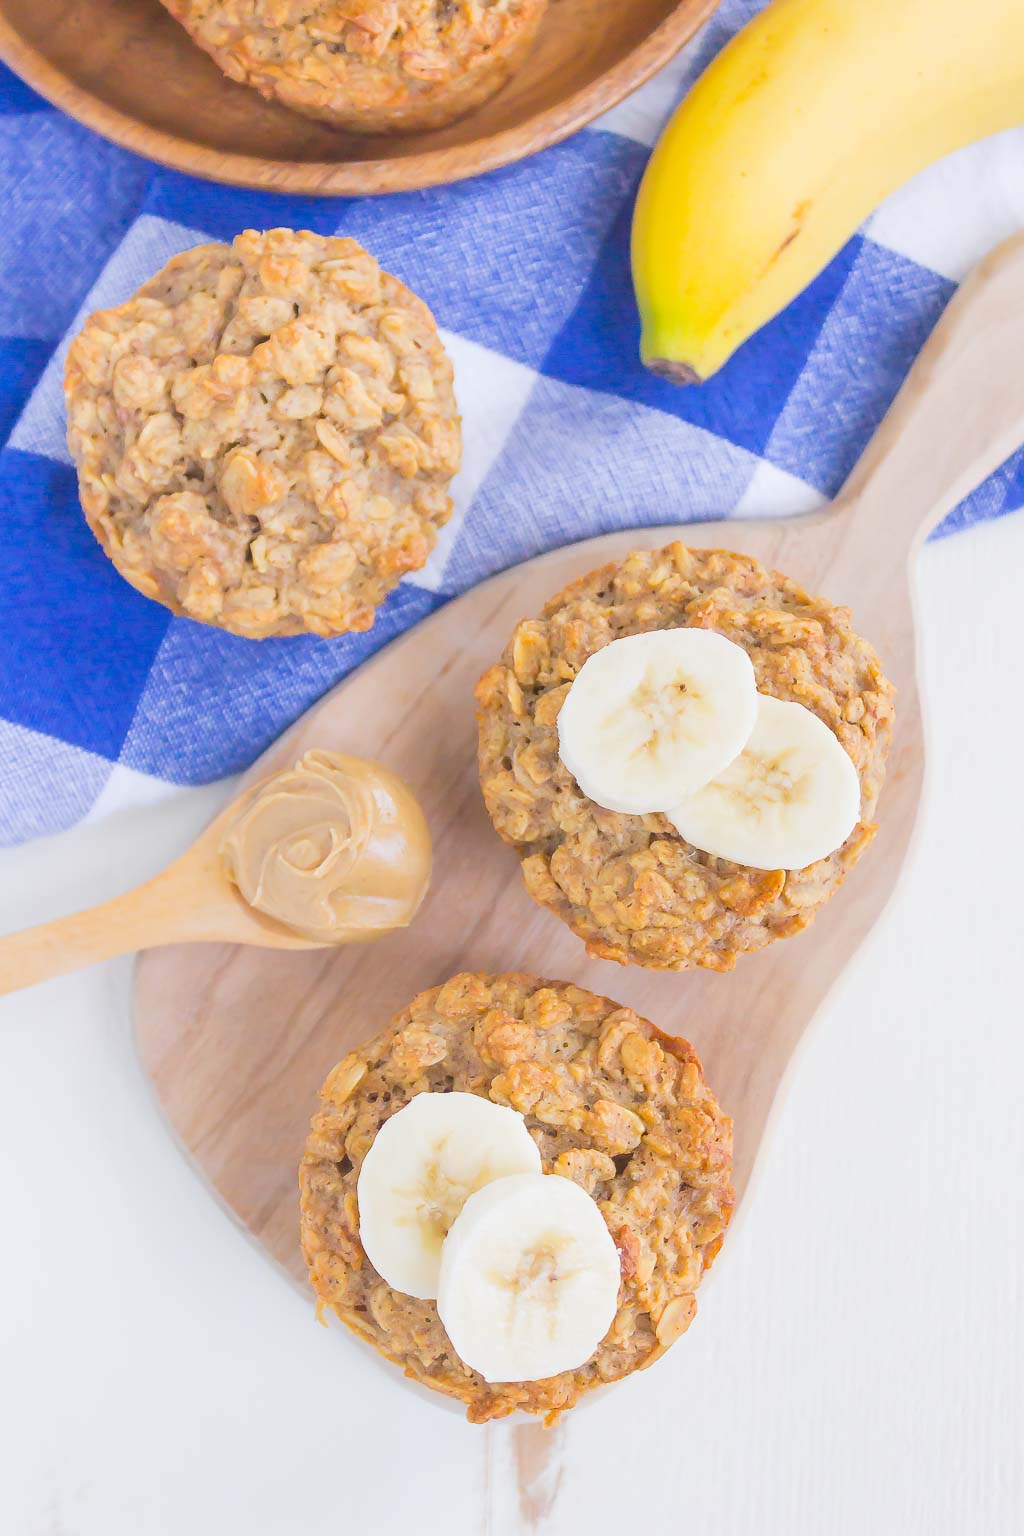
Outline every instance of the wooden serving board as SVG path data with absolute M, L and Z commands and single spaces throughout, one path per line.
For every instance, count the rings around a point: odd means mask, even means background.
M 353 1044 L 379 1030 L 415 993 L 461 970 L 525 970 L 604 992 L 696 1045 L 712 1087 L 735 1122 L 737 1193 L 744 1197 L 783 1075 L 818 1006 L 884 909 L 906 857 L 921 797 L 924 755 L 908 562 L 920 541 L 943 514 L 1024 438 L 1024 399 L 1016 385 L 1017 360 L 1024 349 L 1024 240 L 1000 248 L 960 290 L 841 497 L 826 512 L 788 521 L 747 521 L 631 530 L 557 550 L 497 576 L 453 602 L 387 648 L 308 712 L 252 769 L 256 777 L 290 763 L 306 748 L 321 747 L 380 758 L 409 782 L 423 804 L 435 842 L 435 878 L 425 906 L 410 929 L 369 946 L 291 953 L 208 944 L 153 950 L 141 957 L 135 978 L 134 1025 L 139 1055 L 182 1147 L 225 1205 L 294 1280 L 305 1283 L 298 1243 L 296 1171 L 317 1089 L 331 1067 Z M 525 895 L 516 855 L 493 834 L 476 780 L 473 684 L 500 654 L 515 624 L 571 579 L 599 564 L 674 539 L 746 551 L 834 601 L 850 604 L 857 629 L 873 642 L 898 691 L 895 739 L 878 813 L 879 835 L 841 890 L 805 933 L 742 959 L 730 974 L 652 972 L 587 959 L 582 943 Z M 524 1429 L 517 1453 L 524 1487 L 537 1475 L 537 1437 Z
M 716 1095 L 736 1121 L 736 1183 L 742 1195 L 783 1070 L 811 1016 L 884 905 L 904 856 L 920 796 L 923 762 L 908 592 L 885 583 L 885 614 L 861 585 L 854 616 L 899 687 L 899 728 L 879 811 L 880 834 L 839 893 L 806 933 L 741 960 L 732 973 L 661 973 L 589 959 L 580 940 L 524 892 L 517 855 L 499 841 L 485 812 L 477 778 L 473 687 L 478 677 L 501 653 L 515 624 L 576 576 L 632 550 L 680 538 L 706 548 L 720 541 L 784 570 L 807 587 L 837 599 L 850 594 L 827 570 L 838 529 L 813 517 L 790 529 L 776 523 L 665 527 L 608 535 L 544 555 L 476 587 L 393 643 L 307 713 L 255 766 L 259 776 L 291 764 L 307 748 L 327 748 L 379 759 L 406 779 L 423 805 L 434 840 L 434 879 L 426 902 L 411 927 L 370 945 L 294 952 L 209 944 L 151 949 L 139 961 L 135 990 L 135 1034 L 141 1058 L 179 1140 L 229 1207 L 295 1279 L 305 1274 L 297 1239 L 296 1171 L 318 1087 L 332 1066 L 356 1043 L 379 1030 L 416 993 L 462 970 L 519 970 L 578 983 L 629 1005 L 667 1031 L 694 1042 Z

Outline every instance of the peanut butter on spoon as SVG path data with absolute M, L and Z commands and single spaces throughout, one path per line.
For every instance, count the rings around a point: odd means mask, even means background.
M 133 890 L 93 908 L 0 938 L 0 995 L 131 950 L 185 942 L 232 943 L 298 950 L 370 941 L 409 924 L 423 900 L 430 880 L 432 858 L 430 834 L 418 802 L 402 781 L 376 762 L 325 751 L 309 751 L 294 767 L 253 786 L 221 812 L 190 848 L 160 873 Z
M 373 761 L 315 749 L 306 753 L 293 769 L 277 773 L 242 797 L 220 845 L 226 873 L 250 906 L 307 939 L 324 945 L 369 941 L 410 922 L 425 896 L 431 873 L 431 840 L 423 812 L 409 789 L 397 776 Z

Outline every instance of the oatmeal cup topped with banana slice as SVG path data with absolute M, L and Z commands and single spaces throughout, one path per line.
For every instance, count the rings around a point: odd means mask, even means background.
M 804 929 L 870 844 L 892 726 L 894 692 L 872 647 L 852 629 L 850 614 L 745 556 L 722 550 L 694 550 L 677 542 L 586 574 L 548 602 L 540 616 L 519 623 L 501 660 L 476 685 L 480 776 L 485 802 L 496 831 L 519 852 L 527 891 L 582 937 L 591 956 L 665 970 L 730 969 L 739 957 Z
M 695 1288 L 718 1252 L 734 1204 L 731 1176 L 732 1127 L 707 1086 L 693 1047 L 658 1030 L 631 1010 L 573 985 L 526 976 L 464 974 L 416 997 L 385 1031 L 346 1057 L 324 1082 L 300 1171 L 302 1246 L 318 1301 L 418 1382 L 464 1402 L 470 1421 L 483 1422 L 521 1409 L 553 1420 L 588 1391 L 650 1365 L 687 1329 L 696 1311 Z

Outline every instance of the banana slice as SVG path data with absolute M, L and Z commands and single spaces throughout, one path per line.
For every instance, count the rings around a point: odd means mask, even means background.
M 540 1380 L 585 1364 L 605 1336 L 616 1314 L 621 1267 L 615 1244 L 595 1202 L 578 1184 L 556 1175 L 522 1174 L 495 1181 L 468 1199 L 444 1242 L 437 1302 L 439 1315 L 458 1356 L 491 1383 Z
M 752 663 L 743 648 L 711 630 L 680 628 L 638 634 L 615 640 L 589 657 L 573 682 L 558 715 L 559 756 L 589 798 L 610 810 L 633 814 L 666 811 L 713 778 L 741 751 L 754 725 L 757 705 L 756 683 Z
M 541 1172 L 541 1157 L 520 1113 L 470 1093 L 420 1093 L 381 1126 L 361 1165 L 357 1186 L 360 1241 L 376 1271 L 396 1290 L 421 1299 L 436 1298 L 442 1243 L 468 1197 L 491 1181 L 513 1174 Z
M 667 814 L 681 835 L 693 846 L 715 856 L 761 870 L 800 870 L 840 848 L 857 824 L 860 813 L 860 782 L 854 765 L 834 733 L 812 712 L 798 704 L 759 694 L 756 725 L 742 752 L 721 774 Z

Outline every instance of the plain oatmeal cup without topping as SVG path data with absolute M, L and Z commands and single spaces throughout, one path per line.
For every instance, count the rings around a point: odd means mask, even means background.
M 402 132 L 443 127 L 481 105 L 506 84 L 531 49 L 549 0 L 336 0 L 163 0 L 163 4 L 229 77 L 302 114 L 354 132 Z
M 429 309 L 353 240 L 279 229 L 195 248 L 175 257 L 126 304 L 91 315 L 68 353 L 65 381 L 69 447 L 77 467 L 82 505 L 90 527 L 118 570 L 134 587 L 179 614 L 253 638 L 310 632 L 327 637 L 372 626 L 377 608 L 403 575 L 424 565 L 453 506 L 447 489 L 461 459 L 461 433 L 448 358 Z
M 690 549 L 679 542 L 593 570 L 550 599 L 539 616 L 518 624 L 500 661 L 485 673 L 476 687 L 480 779 L 487 809 L 498 834 L 518 851 L 529 895 L 568 924 L 595 957 L 671 971 L 700 966 L 724 972 L 744 955 L 804 929 L 838 887 L 875 835 L 873 818 L 892 730 L 894 693 L 871 646 L 853 631 L 849 611 L 808 594 L 790 580 L 749 557 L 727 551 Z M 861 790 L 860 819 L 841 848 L 802 870 L 757 870 L 702 852 L 684 840 L 665 814 L 625 815 L 590 800 L 560 758 L 557 719 L 568 690 L 587 658 L 621 636 L 682 626 L 715 630 L 748 652 L 759 692 L 805 706 L 835 734 L 857 771 Z
M 665 1035 L 631 1010 L 576 986 L 521 975 L 462 974 L 416 997 L 386 1030 L 339 1062 L 322 1087 L 300 1171 L 302 1247 L 319 1305 L 331 1308 L 346 1325 L 421 1384 L 462 1401 L 472 1422 L 484 1422 L 522 1409 L 554 1419 L 592 1388 L 621 1379 L 659 1358 L 688 1327 L 696 1311 L 696 1288 L 717 1254 L 734 1205 L 731 1178 L 732 1127 L 704 1080 L 700 1064 L 688 1042 Z M 420 1093 L 474 1093 L 521 1113 L 541 1156 L 544 1172 L 572 1180 L 595 1200 L 618 1251 L 621 1278 L 615 1320 L 592 1356 L 582 1367 L 541 1381 L 488 1383 L 456 1355 L 433 1303 L 394 1291 L 373 1268 L 360 1242 L 357 1186 L 361 1164 L 382 1125 Z

